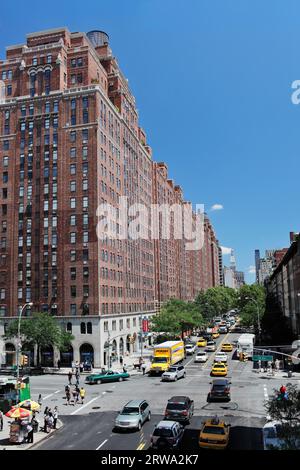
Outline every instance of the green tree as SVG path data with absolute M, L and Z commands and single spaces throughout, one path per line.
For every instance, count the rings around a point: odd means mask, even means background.
M 258 326 L 258 318 L 261 320 L 265 312 L 266 296 L 264 287 L 254 284 L 252 285 L 245 285 L 240 288 L 237 295 L 237 306 L 239 310 L 239 314 L 242 326 L 254 326 L 257 330 Z
M 151 320 L 151 327 L 153 331 L 167 333 L 172 336 L 176 336 L 181 335 L 183 338 L 183 333 L 188 330 L 203 325 L 203 318 L 194 302 L 187 302 L 177 299 L 171 299 L 163 305 L 159 314 L 155 315 Z
M 282 450 L 299 450 L 300 430 L 300 392 L 295 385 L 289 383 L 286 387 L 287 389 L 287 399 L 282 398 L 280 391 L 274 389 L 274 393 L 268 400 L 265 405 L 267 412 L 271 419 L 280 423 L 280 437 L 283 441 L 282 445 L 280 446 Z
M 210 288 L 203 292 L 203 291 L 199 293 L 195 300 L 195 303 L 199 309 L 200 312 L 207 321 L 210 321 L 213 317 L 221 315 L 236 307 L 237 299 L 237 295 L 235 290 L 227 287 L 220 286 L 216 287 Z
M 262 318 L 262 328 L 266 333 L 265 338 L 268 344 L 289 344 L 293 341 L 294 337 L 292 330 L 289 323 L 286 318 L 283 314 L 281 306 L 273 294 L 268 294 L 266 298 L 266 307 L 265 312 Z
M 46 313 L 40 313 L 36 312 L 29 318 L 22 318 L 20 324 L 20 328 L 21 344 L 27 343 L 33 346 L 37 345 L 37 364 L 39 367 L 40 361 L 40 356 L 41 348 L 45 347 L 56 346 L 60 350 L 64 350 L 70 346 L 71 342 L 74 338 L 70 333 L 63 330 L 52 316 Z M 9 325 L 4 339 L 16 338 L 18 334 L 18 320 L 14 320 Z

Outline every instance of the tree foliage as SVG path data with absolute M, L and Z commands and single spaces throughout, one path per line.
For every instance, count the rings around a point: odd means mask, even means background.
M 177 299 L 171 299 L 163 305 L 159 314 L 152 317 L 151 322 L 152 331 L 167 333 L 174 336 L 182 335 L 186 331 L 192 328 L 199 327 L 204 324 L 202 315 L 194 302 L 187 302 Z
M 298 390 L 296 385 L 290 383 L 286 385 L 287 393 L 287 399 L 283 399 L 279 390 L 274 389 L 274 393 L 268 400 L 265 405 L 267 412 L 271 419 L 280 423 L 280 437 L 283 441 L 281 448 L 285 450 L 299 449 L 300 435 L 300 390 Z
M 213 317 L 221 315 L 236 307 L 237 299 L 237 294 L 235 290 L 228 287 L 219 286 L 217 287 L 210 288 L 203 292 L 199 293 L 199 294 L 195 300 L 195 303 L 199 309 L 199 310 L 202 315 L 206 320 L 210 321 Z
M 258 318 L 261 320 L 265 312 L 266 296 L 264 287 L 254 284 L 252 285 L 245 285 L 240 288 L 238 292 L 237 306 L 239 310 L 240 321 L 243 326 L 252 326 L 258 327 Z
M 41 348 L 55 346 L 60 350 L 65 350 L 71 343 L 74 338 L 71 334 L 63 330 L 52 316 L 46 313 L 40 313 L 36 312 L 29 318 L 22 318 L 20 324 L 20 328 L 21 344 L 36 345 L 38 350 L 38 364 L 39 362 L 40 352 Z M 16 338 L 18 334 L 18 320 L 15 320 L 9 324 L 5 335 L 5 339 Z

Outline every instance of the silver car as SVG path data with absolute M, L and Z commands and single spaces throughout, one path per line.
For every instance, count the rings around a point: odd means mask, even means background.
M 167 421 L 160 421 L 156 426 L 151 437 L 151 442 L 152 448 L 156 449 L 171 448 L 175 448 L 179 445 L 182 440 L 184 433 L 184 427 L 180 423 L 173 421 L 165 422 Z
M 115 429 L 133 429 L 140 430 L 145 421 L 150 421 L 151 417 L 150 407 L 147 401 L 143 400 L 132 400 L 126 404 L 121 412 L 120 412 L 115 421 Z
M 161 379 L 163 381 L 176 381 L 180 378 L 184 378 L 186 376 L 186 372 L 184 366 L 180 365 L 178 366 L 171 366 L 168 371 L 164 372 Z

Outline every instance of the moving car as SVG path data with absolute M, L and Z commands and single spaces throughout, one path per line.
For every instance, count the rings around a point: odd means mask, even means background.
M 212 338 L 215 339 L 219 337 L 220 336 L 219 332 L 215 332 L 212 334 Z
M 192 343 L 187 343 L 185 346 L 186 354 L 189 355 L 193 355 L 196 350 L 196 345 Z
M 208 449 L 223 450 L 227 448 L 229 442 L 230 424 L 227 424 L 216 416 L 215 418 L 209 419 L 204 423 L 199 435 L 199 447 L 201 448 Z
M 168 400 L 167 406 L 165 412 L 165 419 L 168 420 L 178 421 L 188 423 L 192 417 L 194 412 L 194 401 L 189 398 L 190 397 L 184 396 L 175 396 Z
M 85 383 L 90 384 L 100 384 L 106 382 L 111 382 L 118 381 L 120 382 L 130 377 L 129 373 L 125 372 L 115 372 L 111 370 L 108 370 L 101 373 L 95 373 L 87 376 L 85 380 Z
M 156 449 L 163 448 L 176 448 L 182 440 L 184 433 L 184 427 L 179 423 L 175 421 L 160 421 L 156 426 L 150 438 L 151 442 L 152 448 Z
M 205 349 L 205 351 L 213 352 L 216 351 L 216 345 L 215 341 L 209 341 L 208 340 L 207 345 Z
M 194 362 L 197 363 L 204 363 L 206 362 L 208 358 L 208 354 L 205 352 L 198 352 L 195 357 Z
M 210 402 L 214 400 L 222 400 L 229 401 L 231 400 L 230 391 L 230 386 L 231 382 L 228 379 L 224 378 L 217 378 L 219 379 L 214 379 L 211 383 L 211 387 L 210 391 L 208 395 L 208 401 Z
M 232 352 L 233 350 L 233 345 L 230 343 L 223 343 L 222 346 L 221 351 L 226 352 Z
M 214 358 L 214 362 L 219 363 L 219 362 L 227 364 L 228 358 L 227 354 L 224 352 L 220 352 L 216 353 L 216 354 Z
M 199 338 L 197 341 L 197 346 L 200 347 L 205 347 L 207 345 L 207 341 L 203 338 Z
M 226 376 L 228 371 L 227 366 L 223 363 L 214 363 L 211 370 L 211 376 Z
M 263 427 L 262 431 L 263 439 L 263 446 L 264 450 L 281 450 L 286 444 L 286 439 L 284 439 L 283 430 L 283 426 L 281 422 L 277 421 L 268 421 Z M 300 445 L 299 430 L 300 432 L 299 425 L 295 424 L 289 426 L 296 428 L 295 438 L 293 440 L 296 448 L 299 449 Z
M 118 415 L 115 421 L 115 429 L 133 429 L 140 430 L 145 421 L 150 421 L 151 417 L 150 407 L 147 401 L 143 400 L 132 400 L 126 404 L 122 410 Z
M 186 376 L 186 372 L 184 367 L 183 365 L 179 365 L 177 366 L 171 366 L 168 371 L 164 372 L 161 379 L 163 381 L 176 381 L 180 378 L 184 378 Z
M 219 333 L 224 334 L 228 332 L 228 330 L 226 326 L 227 325 L 221 325 L 219 328 Z

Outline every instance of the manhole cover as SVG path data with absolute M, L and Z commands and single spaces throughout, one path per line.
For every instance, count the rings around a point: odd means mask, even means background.
M 94 410 L 99 409 L 102 407 L 98 406 L 96 406 L 91 408 Z

